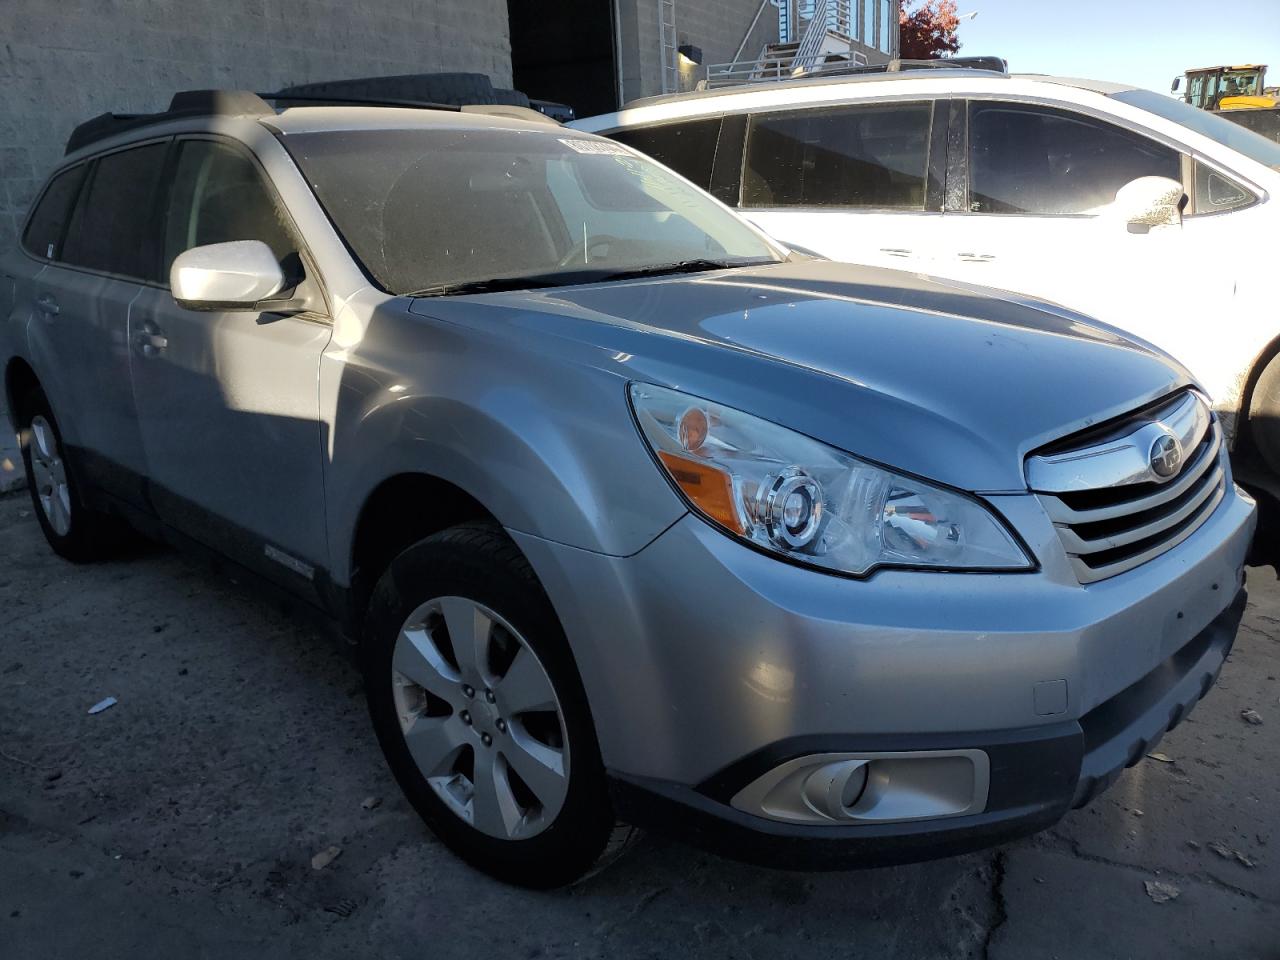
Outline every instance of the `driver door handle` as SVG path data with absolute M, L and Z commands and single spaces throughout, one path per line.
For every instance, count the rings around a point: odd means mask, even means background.
M 168 341 L 160 329 L 154 323 L 147 321 L 142 324 L 139 333 L 135 336 L 134 341 L 140 353 L 145 357 L 154 357 L 158 355 L 167 347 Z
M 60 307 L 54 297 L 48 293 L 44 293 L 36 301 L 36 308 L 45 318 L 51 318 L 58 315 L 60 311 Z

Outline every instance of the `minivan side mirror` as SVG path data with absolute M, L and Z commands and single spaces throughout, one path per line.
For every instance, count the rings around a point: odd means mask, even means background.
M 1181 183 L 1170 178 L 1157 176 L 1144 176 L 1131 181 L 1118 190 L 1114 201 L 1106 211 L 1112 218 L 1130 226 L 1132 232 L 1145 232 L 1152 227 L 1164 225 L 1180 225 L 1182 211 L 1188 201 Z
M 172 294 L 179 305 L 191 310 L 251 310 L 283 289 L 286 282 L 279 262 L 266 244 L 255 239 L 212 244 L 189 249 L 175 259 L 170 271 L 170 283 Z

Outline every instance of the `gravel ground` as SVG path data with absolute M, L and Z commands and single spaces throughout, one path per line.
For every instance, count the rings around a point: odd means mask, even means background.
M 1271 567 L 1250 570 L 1251 601 L 1236 648 L 1217 688 L 1159 748 L 1090 808 L 1072 813 L 1052 832 L 986 853 L 921 865 L 837 874 L 794 874 L 746 867 L 645 835 L 610 867 L 565 892 L 534 893 L 503 887 L 459 863 L 421 827 L 384 768 L 365 713 L 360 678 L 345 647 L 201 566 L 156 547 L 102 566 L 74 567 L 45 547 L 25 493 L 0 498 L 0 956 L 5 960 L 136 957 L 728 957 L 782 958 L 820 956 L 1063 958 L 1280 958 L 1280 592 Z M 342 853 L 324 869 L 312 869 L 312 856 L 335 845 Z M 109 695 L 119 703 L 95 716 L 87 709 Z

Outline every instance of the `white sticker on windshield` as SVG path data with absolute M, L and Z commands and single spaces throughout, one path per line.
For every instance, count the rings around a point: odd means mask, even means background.
M 611 155 L 616 156 L 631 156 L 630 151 L 622 145 L 606 140 L 597 140 L 558 138 L 560 142 L 576 152 L 583 154 Z

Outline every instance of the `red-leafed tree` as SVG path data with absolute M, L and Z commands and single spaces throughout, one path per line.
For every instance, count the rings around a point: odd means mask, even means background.
M 960 46 L 956 33 L 958 25 L 957 8 L 954 0 L 923 0 L 910 12 L 903 6 L 900 13 L 900 57 L 904 59 L 935 59 L 956 53 Z

